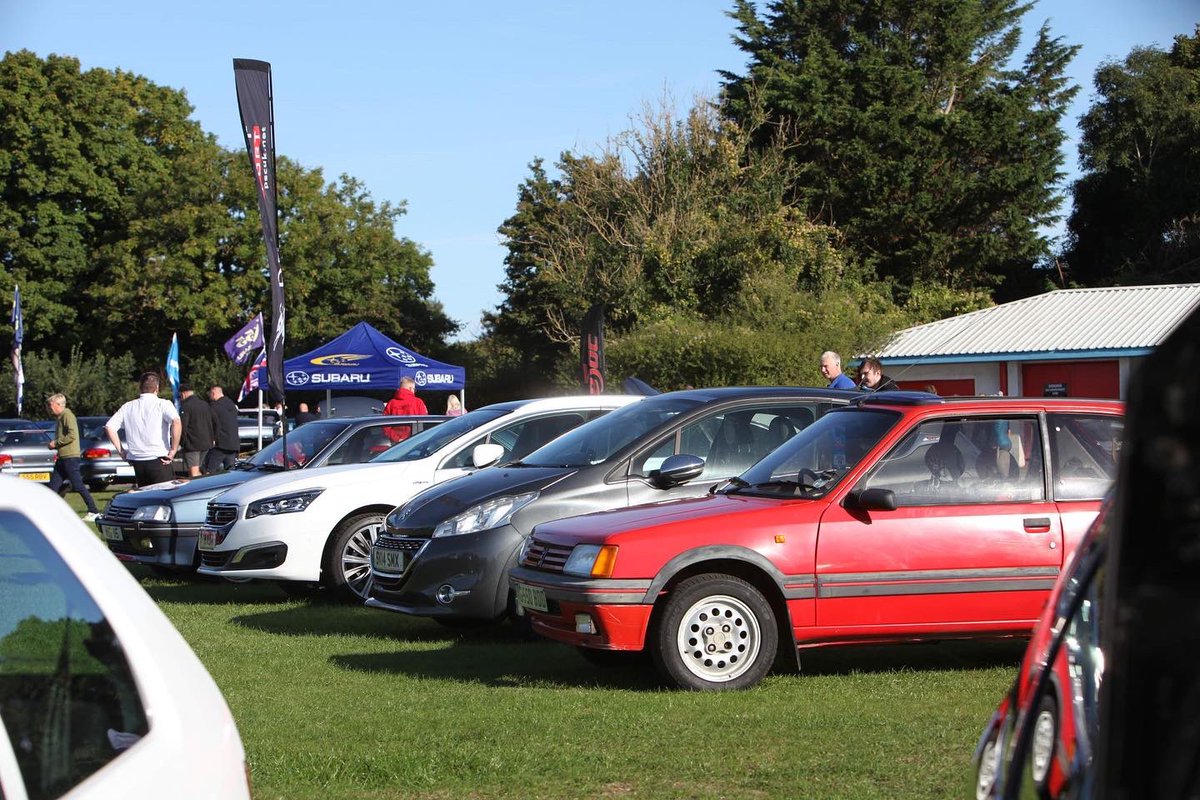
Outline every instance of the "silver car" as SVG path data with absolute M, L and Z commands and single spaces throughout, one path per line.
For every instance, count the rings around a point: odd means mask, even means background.
M 50 481 L 57 455 L 55 451 L 46 447 L 53 438 L 53 432 L 36 428 L 6 429 L 0 435 L 0 474 L 45 483 Z

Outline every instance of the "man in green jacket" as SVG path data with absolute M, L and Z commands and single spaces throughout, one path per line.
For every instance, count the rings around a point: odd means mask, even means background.
M 97 506 L 80 474 L 80 432 L 76 418 L 72 411 L 67 408 L 65 396 L 59 392 L 48 397 L 47 404 L 56 421 L 55 438 L 47 445 L 49 449 L 57 450 L 58 455 L 48 488 L 57 493 L 64 482 L 68 482 L 71 487 L 81 495 L 89 511 L 83 518 L 87 521 L 94 521 L 100 516 Z

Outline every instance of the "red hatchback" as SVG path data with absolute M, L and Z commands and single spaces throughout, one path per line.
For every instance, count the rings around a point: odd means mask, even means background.
M 1057 398 L 943 398 L 917 393 L 885 392 L 832 411 L 799 432 L 743 474 L 702 497 L 564 519 L 537 526 L 510 578 L 537 633 L 585 649 L 585 655 L 648 651 L 665 679 L 688 689 L 732 689 L 753 685 L 768 672 L 780 642 L 790 638 L 795 648 L 848 643 L 1029 634 L 1065 561 L 1090 525 L 1115 474 L 1123 427 L 1119 402 Z

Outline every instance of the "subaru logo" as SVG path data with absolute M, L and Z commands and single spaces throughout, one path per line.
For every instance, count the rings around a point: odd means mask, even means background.
M 292 371 L 287 373 L 285 377 L 287 384 L 298 386 L 306 384 L 309 380 L 309 374 L 303 371 Z
M 415 357 L 411 354 L 395 346 L 391 346 L 385 349 L 386 355 L 391 358 L 402 363 L 411 365 L 416 363 Z
M 425 387 L 427 380 L 425 372 L 418 370 L 414 376 L 414 380 L 417 386 Z

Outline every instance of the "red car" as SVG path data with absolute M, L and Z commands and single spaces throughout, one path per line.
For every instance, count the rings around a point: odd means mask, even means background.
M 977 799 L 1021 797 L 1032 787 L 1039 798 L 1086 797 L 1093 795 L 1091 768 L 1098 738 L 1100 716 L 1099 697 L 1106 662 L 1101 647 L 1101 628 L 1104 609 L 1102 593 L 1105 580 L 1109 514 L 1103 510 L 1058 581 L 1036 627 L 1011 690 L 1006 694 L 985 730 L 975 754 Z
M 535 527 L 510 578 L 536 633 L 589 651 L 648 652 L 666 680 L 691 689 L 732 689 L 753 685 L 769 671 L 781 640 L 797 648 L 850 643 L 1029 634 L 1065 561 L 1093 520 L 1116 473 L 1123 423 L 1120 402 L 1061 398 L 942 398 L 918 393 L 884 392 L 832 411 L 799 432 L 740 476 L 703 497 L 558 520 Z

